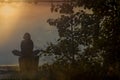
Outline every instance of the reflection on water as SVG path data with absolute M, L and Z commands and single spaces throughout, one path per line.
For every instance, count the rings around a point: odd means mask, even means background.
M 0 64 L 4 65 L 5 64 L 16 64 L 17 62 L 17 61 L 16 57 L 13 56 L 11 52 L 14 49 L 19 49 L 19 46 L 22 39 L 23 34 L 26 32 L 27 32 L 31 33 L 33 41 L 35 42 L 35 46 L 36 48 L 45 47 L 43 46 L 47 43 L 45 42 L 55 41 L 55 40 L 57 37 L 57 32 L 55 27 L 49 26 L 50 25 L 46 22 L 48 18 L 55 17 L 59 16 L 57 15 L 59 14 L 55 13 L 54 14 L 50 12 L 50 4 L 48 3 L 39 3 L 38 5 L 25 3 L 1 3 L 0 6 L 0 37 L 3 37 L 0 40 Z

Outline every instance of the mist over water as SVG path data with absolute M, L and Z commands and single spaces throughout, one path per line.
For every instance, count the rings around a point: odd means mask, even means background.
M 34 42 L 35 49 L 45 48 L 44 47 L 47 42 L 54 42 L 57 38 L 57 29 L 54 27 L 49 25 L 46 21 L 50 18 L 58 17 L 58 14 L 56 13 L 51 13 L 50 8 L 50 3 L 40 3 L 36 5 L 35 4 L 23 3 L 1 3 L 0 6 L 0 19 L 1 17 L 0 24 L 0 38 L 1 36 L 0 43 L 0 65 L 11 65 L 18 64 L 18 57 L 14 56 L 11 51 L 14 49 L 16 49 L 20 50 L 20 44 L 23 37 L 24 33 L 29 32 L 31 35 Z M 41 64 L 45 61 L 41 59 L 43 59 L 44 58 L 40 59 L 40 64 Z M 3 11 L 2 9 L 3 7 Z

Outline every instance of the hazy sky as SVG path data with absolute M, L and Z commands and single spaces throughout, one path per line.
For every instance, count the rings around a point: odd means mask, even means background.
M 46 22 L 48 18 L 57 17 L 58 15 L 59 14 L 55 13 L 54 14 L 50 12 L 50 5 L 47 3 L 41 3 L 38 5 L 23 3 L 17 4 L 15 3 L 9 4 L 3 3 L 5 4 L 0 4 L 0 37 L 1 37 L 0 42 L 0 65 L 8 65 L 17 64 L 17 58 L 19 57 L 13 56 L 14 55 L 10 52 L 14 49 L 16 49 L 20 50 L 20 44 L 23 36 L 25 32 L 30 32 L 35 45 L 35 49 L 40 48 L 45 46 L 47 42 L 51 42 L 52 41 L 54 42 L 57 38 L 57 31 L 55 27 L 51 26 Z M 40 60 L 40 64 L 42 63 Z

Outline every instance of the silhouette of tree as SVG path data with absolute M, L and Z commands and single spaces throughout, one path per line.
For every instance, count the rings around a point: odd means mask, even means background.
M 118 64 L 120 60 L 120 53 L 119 55 L 120 49 L 120 29 L 119 25 L 120 19 L 120 1 L 116 0 L 95 0 L 97 1 L 91 0 L 64 0 L 67 1 L 71 1 L 69 2 L 63 2 L 65 3 L 52 6 L 52 11 L 61 13 L 62 15 L 60 18 L 56 19 L 49 19 L 48 22 L 51 25 L 53 25 L 57 27 L 60 38 L 58 39 L 58 43 L 56 44 L 51 44 L 47 49 L 47 51 L 52 53 L 55 54 L 59 54 L 62 56 L 61 59 L 63 59 L 63 57 L 72 60 L 74 63 L 74 59 L 76 59 L 76 54 L 80 55 L 80 45 L 85 46 L 82 48 L 85 48 L 83 52 L 84 53 L 84 57 L 88 57 L 87 59 L 97 55 L 98 57 L 98 54 L 102 56 L 104 60 L 104 64 L 109 65 Z M 88 11 L 88 13 L 82 10 L 75 12 L 74 9 L 76 6 L 79 10 L 82 6 L 84 9 L 88 9 L 92 11 L 91 15 Z M 80 56 L 79 59 L 81 58 Z

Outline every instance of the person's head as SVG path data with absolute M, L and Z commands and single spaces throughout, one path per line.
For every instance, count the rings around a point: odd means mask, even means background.
M 23 37 L 23 39 L 28 40 L 32 39 L 31 38 L 31 35 L 29 33 L 25 33 Z

